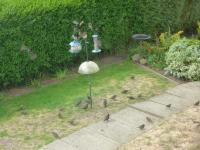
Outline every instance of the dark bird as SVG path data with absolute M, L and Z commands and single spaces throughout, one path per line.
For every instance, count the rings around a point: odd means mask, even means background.
M 195 106 L 199 106 L 200 102 L 200 101 L 198 101 L 194 103 Z
M 62 112 L 66 109 L 62 107 L 63 108 L 61 108 L 58 110 Z
M 131 96 L 126 97 L 129 98 L 131 100 L 135 99 L 135 97 Z
M 171 106 L 171 104 L 167 104 L 166 107 L 170 108 Z
M 149 123 L 153 123 L 153 121 L 150 117 L 146 117 L 146 119 Z
M 81 108 L 84 109 L 88 109 L 88 105 L 90 105 L 88 103 L 84 103 Z
M 93 97 L 89 96 L 87 98 L 87 103 L 90 104 L 91 104 L 92 100 L 92 98 Z
M 192 120 L 194 124 L 200 124 L 200 121 Z
M 60 138 L 59 134 L 55 131 L 53 131 L 52 134 L 54 137 L 54 138 L 59 139 Z
M 78 123 L 74 120 L 76 119 L 72 119 L 68 121 L 71 125 L 76 126 Z
M 110 114 L 109 113 L 105 116 L 104 121 L 108 121 L 110 118 Z
M 142 130 L 145 128 L 145 124 L 143 124 L 138 127 L 138 128 Z
M 125 94 L 129 93 L 128 92 L 128 90 L 124 90 L 120 93 Z
M 21 106 L 17 109 L 17 111 L 21 111 L 25 110 L 25 107 L 23 105 L 19 105 Z
M 131 76 L 131 79 L 134 80 L 135 78 L 135 76 Z
M 28 115 L 28 112 L 26 110 L 22 110 L 21 113 L 23 115 Z
M 58 115 L 59 118 L 62 119 L 64 118 L 61 112 L 59 112 Z
M 81 104 L 82 100 L 78 100 L 77 102 L 76 100 L 75 106 L 77 107 Z
M 110 98 L 114 100 L 115 100 L 117 96 L 118 95 L 114 95 Z
M 104 98 L 103 104 L 104 108 L 106 108 L 108 103 L 107 102 L 106 98 L 105 100 Z

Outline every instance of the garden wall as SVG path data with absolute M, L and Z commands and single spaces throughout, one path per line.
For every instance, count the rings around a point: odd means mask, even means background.
M 172 31 L 178 30 L 195 24 L 200 18 L 200 1 L 194 0 L 81 0 L 50 0 L 52 1 L 46 0 L 39 1 L 33 0 L 28 1 L 16 0 L 2 0 L 0 3 L 0 81 L 0 87 L 23 84 L 27 81 L 38 77 L 45 73 L 53 73 L 60 69 L 69 65 L 73 64 L 75 59 L 67 52 L 69 48 L 67 44 L 71 41 L 72 30 L 72 20 L 84 20 L 86 23 L 91 22 L 97 29 L 102 41 L 102 48 L 106 54 L 126 47 L 130 38 L 133 33 L 147 33 L 153 36 L 159 32 L 168 30 L 169 25 Z M 37 56 L 36 59 L 31 59 L 30 51 Z

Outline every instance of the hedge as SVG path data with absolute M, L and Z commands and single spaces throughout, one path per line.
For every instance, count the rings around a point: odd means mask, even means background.
M 0 3 L 0 81 L 0 87 L 23 84 L 28 81 L 37 77 L 45 73 L 53 73 L 58 70 L 74 63 L 76 59 L 67 52 L 69 48 L 66 44 L 70 42 L 73 29 L 72 28 L 72 20 L 83 20 L 87 23 L 91 21 L 97 30 L 102 40 L 102 48 L 106 54 L 117 50 L 126 48 L 133 33 L 145 33 L 153 35 L 153 36 L 160 31 L 167 30 L 170 25 L 172 31 L 181 29 L 193 25 L 200 19 L 200 1 L 190 0 L 181 0 L 177 1 L 173 0 L 103 0 L 43 0 L 39 1 L 33 0 L 2 0 Z M 35 60 L 30 59 L 29 49 L 38 56 Z M 92 42 L 90 42 L 90 50 L 92 47 Z M 80 54 L 82 59 L 84 55 Z M 28 50 L 22 50 L 24 48 Z

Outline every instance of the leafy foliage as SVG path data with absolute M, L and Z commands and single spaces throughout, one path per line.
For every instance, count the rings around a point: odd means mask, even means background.
M 86 24 L 91 22 L 100 36 L 102 41 L 102 48 L 106 54 L 117 50 L 126 48 L 130 40 L 130 36 L 134 33 L 144 32 L 153 35 L 165 29 L 169 26 L 176 30 L 177 28 L 189 26 L 198 20 L 200 15 L 199 12 L 200 1 L 193 1 L 189 4 L 190 0 L 181 0 L 177 1 L 171 0 L 156 0 L 152 1 L 146 0 L 141 1 L 135 0 L 128 0 L 124 1 L 120 0 L 105 0 L 101 1 L 93 0 L 50 0 L 37 1 L 33 0 L 1 0 L 0 3 L 0 64 L 0 87 L 4 87 L 21 84 L 37 77 L 42 73 L 54 73 L 68 65 L 74 65 L 76 57 L 71 56 L 67 51 L 70 48 L 65 44 L 70 42 L 73 29 L 72 24 L 73 20 L 82 21 L 83 19 Z M 79 61 L 84 58 L 84 53 L 82 52 L 79 57 Z M 92 49 L 92 39 L 90 39 L 89 49 Z M 27 50 L 21 50 L 24 46 Z
M 166 62 L 167 66 L 166 70 L 171 74 L 179 78 L 194 80 L 200 80 L 200 42 L 199 40 L 195 40 L 183 39 L 176 42 L 171 46 L 169 50 L 166 54 Z

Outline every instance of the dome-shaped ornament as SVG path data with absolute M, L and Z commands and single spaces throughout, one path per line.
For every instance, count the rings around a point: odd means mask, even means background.
M 91 61 L 86 61 L 82 63 L 79 67 L 78 73 L 87 75 L 88 74 L 93 74 L 99 71 L 99 67 L 98 66 L 95 62 Z

